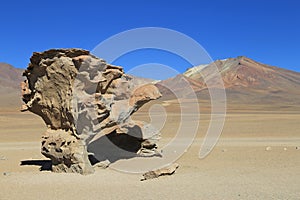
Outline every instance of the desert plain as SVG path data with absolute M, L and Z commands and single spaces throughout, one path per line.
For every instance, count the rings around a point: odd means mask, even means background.
M 175 174 L 140 182 L 141 174 L 131 174 L 120 172 L 110 168 L 104 169 L 96 169 L 96 173 L 85 176 L 77 174 L 54 173 L 49 170 L 49 161 L 40 152 L 40 141 L 41 135 L 46 129 L 42 120 L 36 115 L 29 113 L 20 113 L 18 106 L 8 105 L 0 109 L 0 185 L 1 189 L 0 200 L 21 199 L 300 199 L 300 193 L 300 131 L 300 110 L 298 106 L 270 105 L 249 105 L 235 104 L 229 105 L 222 134 L 212 152 L 203 159 L 199 159 L 199 150 L 210 121 L 209 109 L 205 107 L 205 102 L 200 102 L 201 117 L 197 134 L 192 144 L 180 158 L 176 161 L 180 166 Z M 162 130 L 162 138 L 159 144 L 163 145 L 167 143 L 173 138 L 180 119 L 176 102 L 158 100 L 151 104 L 163 104 L 167 112 L 168 118 Z M 148 111 L 150 104 L 132 116 L 139 119 L 149 120 Z M 2 105 L 8 104 L 6 100 Z

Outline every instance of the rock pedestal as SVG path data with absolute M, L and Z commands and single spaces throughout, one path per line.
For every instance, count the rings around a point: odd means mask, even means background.
M 90 54 L 89 51 L 78 49 L 53 49 L 39 53 L 34 53 L 30 60 L 31 61 L 23 75 L 27 78 L 22 84 L 22 96 L 25 103 L 22 107 L 22 111 L 29 111 L 41 116 L 48 128 L 43 135 L 41 153 L 52 160 L 52 170 L 55 172 L 73 172 L 83 174 L 93 173 L 93 168 L 89 160 L 87 151 L 89 143 L 95 140 L 95 136 L 103 136 L 107 135 L 109 140 L 115 145 L 122 147 L 126 146 L 126 151 L 130 150 L 134 153 L 150 152 L 149 155 L 153 155 L 157 147 L 156 142 L 159 137 L 159 133 L 149 129 L 147 124 L 133 121 L 130 116 L 146 103 L 162 96 L 159 91 L 153 84 L 136 84 L 134 77 L 124 74 L 122 67 L 107 64 L 105 61 Z M 138 135 L 130 133 L 134 130 L 139 130 Z M 134 129 L 131 127 L 139 127 Z M 127 135 L 131 137 L 123 137 Z M 130 148 L 132 144 L 134 147 Z

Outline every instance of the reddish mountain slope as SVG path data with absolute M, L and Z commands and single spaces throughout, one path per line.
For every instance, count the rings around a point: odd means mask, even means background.
M 217 67 L 225 86 L 228 103 L 264 104 L 278 104 L 281 106 L 300 105 L 300 73 L 295 72 L 263 64 L 245 57 L 238 57 L 222 60 L 218 60 L 210 64 L 194 67 L 189 69 L 183 74 L 160 82 L 156 84 L 160 89 L 163 94 L 163 98 L 168 99 L 175 98 L 174 93 L 180 97 L 185 98 L 189 98 L 193 92 L 201 99 L 210 99 L 209 93 L 203 77 L 206 76 L 212 83 L 216 82 L 217 76 L 213 74 L 214 68 Z M 17 69 L 8 64 L 0 63 L 0 103 L 1 107 L 10 106 L 18 106 L 21 104 L 20 91 L 20 83 L 22 80 L 22 69 Z M 144 82 L 149 82 L 149 80 L 137 79 L 137 83 Z M 218 85 L 211 84 L 213 88 L 221 89 Z
M 237 58 L 231 58 L 224 60 L 218 60 L 208 65 L 197 73 L 188 74 L 188 71 L 183 74 L 188 77 L 198 81 L 203 82 L 203 79 L 200 73 L 205 74 L 210 74 L 211 69 L 214 65 L 217 67 L 222 77 L 224 84 L 225 88 L 252 88 L 261 89 L 269 91 L 287 90 L 292 93 L 294 87 L 300 87 L 300 73 L 290 71 L 276 67 L 274 67 L 260 63 L 245 57 L 239 57 Z
M 208 90 L 203 77 L 205 77 L 212 83 L 210 87 L 219 89 L 220 85 L 214 85 L 218 76 L 214 73 L 214 69 L 218 68 L 217 72 L 221 75 L 226 91 L 228 102 L 251 103 L 257 104 L 258 103 L 278 103 L 295 104 L 300 103 L 300 73 L 295 72 L 263 64 L 242 56 L 235 58 L 231 58 L 223 60 L 218 60 L 210 64 L 194 67 L 189 69 L 183 74 L 194 90 L 200 99 L 205 99 L 209 98 Z M 167 86 L 172 85 L 177 91 L 181 91 L 185 93 L 185 96 L 188 96 L 186 88 L 182 88 L 180 82 L 175 78 L 160 82 Z

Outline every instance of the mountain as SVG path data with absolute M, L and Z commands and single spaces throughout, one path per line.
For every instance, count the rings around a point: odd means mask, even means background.
M 204 65 L 189 69 L 184 73 L 185 76 L 201 82 L 203 82 L 202 74 L 209 74 L 210 69 L 215 65 L 218 69 L 218 70 L 222 77 L 224 84 L 225 88 L 254 88 L 272 91 L 285 90 L 289 90 L 289 92 L 296 86 L 300 86 L 300 73 L 295 72 L 275 67 L 260 63 L 246 57 L 241 56 L 236 58 L 231 58 L 223 60 L 218 60 L 208 65 Z
M 175 94 L 183 98 L 191 98 L 191 93 L 195 93 L 200 100 L 210 100 L 209 90 L 203 77 L 206 77 L 206 81 L 211 82 L 210 87 L 219 90 L 220 86 L 216 84 L 218 76 L 214 73 L 214 69 L 217 69 L 218 74 L 221 75 L 226 92 L 227 100 L 227 104 L 238 104 L 255 105 L 259 104 L 268 105 L 275 104 L 280 107 L 287 107 L 300 105 L 300 73 L 260 63 L 243 56 L 235 58 L 230 58 L 222 60 L 218 60 L 209 64 L 194 67 L 189 69 L 184 73 L 172 78 L 155 83 L 163 95 L 162 99 L 172 99 L 177 98 Z M 21 105 L 20 90 L 20 82 L 23 80 L 22 75 L 23 69 L 18 69 L 6 63 L 0 63 L 0 107 L 15 106 Z M 134 82 L 139 84 L 153 82 L 153 80 L 134 77 Z
M 8 64 L 4 63 L 0 63 L 0 106 L 2 110 L 9 107 L 16 107 L 21 105 L 21 91 L 20 84 L 23 79 L 22 76 L 23 69 L 18 69 Z
M 206 77 L 205 80 L 210 83 L 210 88 L 221 89 L 220 85 L 214 84 L 217 83 L 218 73 L 221 77 L 223 81 L 227 96 L 227 102 L 232 103 L 234 102 L 239 103 L 256 104 L 273 103 L 277 103 L 293 105 L 300 103 L 300 73 L 295 72 L 257 62 L 249 58 L 240 55 L 239 57 L 219 60 L 206 65 L 202 65 L 191 68 L 181 75 L 172 79 L 165 80 L 158 84 L 161 89 L 165 92 L 167 96 L 170 95 L 170 90 L 169 92 L 161 85 L 164 85 L 173 89 L 175 84 L 177 86 L 175 91 L 185 91 L 186 98 L 190 95 L 186 92 L 186 88 L 182 88 L 181 83 L 183 79 L 190 84 L 194 91 L 200 99 L 209 99 L 208 87 L 206 85 L 203 77 Z
M 16 68 L 9 64 L 5 63 L 0 63 L 0 110 L 11 110 L 11 108 L 17 108 L 21 106 L 22 105 L 21 96 L 21 90 L 20 83 L 25 79 L 21 76 L 25 69 L 20 69 Z M 124 77 L 128 79 L 132 79 L 132 84 L 137 85 L 144 84 L 153 82 L 155 80 L 144 78 L 142 78 L 126 74 Z
M 162 98 L 160 99 L 168 99 L 187 98 L 189 97 L 191 92 L 193 91 L 195 92 L 199 92 L 205 88 L 205 83 L 202 81 L 195 79 L 187 77 L 181 74 L 180 74 L 176 76 L 165 80 L 160 81 L 155 84 L 159 89 L 162 94 Z
M 8 88 L 19 89 L 20 82 L 23 80 L 22 75 L 22 74 L 24 70 L 16 68 L 8 64 L 4 63 L 0 63 L 0 88 Z

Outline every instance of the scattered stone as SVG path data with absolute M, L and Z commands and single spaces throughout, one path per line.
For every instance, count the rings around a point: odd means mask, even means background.
M 142 181 L 150 179 L 157 178 L 160 176 L 170 175 L 174 174 L 177 169 L 178 169 L 179 165 L 180 164 L 174 163 L 169 166 L 159 169 L 152 171 L 147 172 L 144 174 L 143 175 L 143 179 L 140 180 Z
M 11 172 L 3 172 L 4 177 L 5 176 L 7 176 L 11 175 Z
M 286 146 L 285 148 L 283 148 L 284 151 L 288 151 L 287 150 Z
M 97 163 L 92 167 L 96 168 L 99 168 L 104 169 L 108 168 L 111 163 L 109 160 L 104 160 L 106 161 L 102 161 Z
M 266 150 L 267 151 L 271 151 L 272 149 L 270 146 L 266 147 L 265 151 Z
M 297 145 L 296 150 L 300 150 L 300 146 L 298 147 Z
M 4 156 L 0 155 L 0 160 L 6 160 L 8 159 Z
M 222 152 L 227 152 L 227 149 L 222 149 Z

